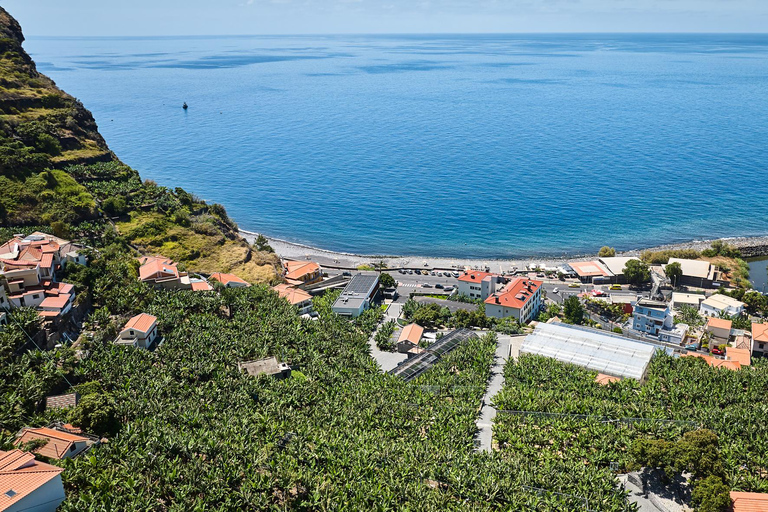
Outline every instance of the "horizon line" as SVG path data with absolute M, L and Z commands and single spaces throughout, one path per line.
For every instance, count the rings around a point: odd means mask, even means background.
M 265 33 L 243 34 L 189 34 L 167 35 L 51 35 L 25 34 L 25 38 L 46 39 L 173 39 L 196 38 L 241 38 L 264 37 L 341 37 L 358 36 L 369 37 L 373 36 L 386 37 L 421 36 L 488 36 L 549 35 L 593 35 L 597 36 L 614 35 L 668 35 L 747 36 L 767 36 L 768 32 L 736 32 L 730 31 L 716 32 L 682 31 L 678 32 L 662 31 L 628 31 L 624 32 L 612 31 L 538 31 L 536 32 L 370 32 L 298 33 Z

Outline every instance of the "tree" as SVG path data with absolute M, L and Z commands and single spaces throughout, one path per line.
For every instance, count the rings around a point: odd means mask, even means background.
M 84 431 L 98 435 L 112 433 L 119 427 L 116 417 L 116 406 L 113 397 L 108 393 L 93 393 L 83 397 L 78 404 L 70 413 L 67 420 L 74 425 L 83 429 Z
M 732 503 L 728 486 L 723 481 L 720 477 L 712 475 L 697 483 L 694 488 L 691 494 L 691 500 L 697 512 L 724 512 L 730 509 Z
M 269 243 L 267 238 L 263 234 L 259 234 L 255 240 L 253 245 L 256 250 L 262 252 L 269 252 L 273 254 L 274 250 Z
M 600 257 L 614 257 L 616 254 L 616 250 L 613 248 L 608 246 L 604 246 L 600 248 L 598 255 Z
M 642 261 L 633 259 L 627 262 L 623 270 L 624 275 L 630 284 L 638 285 L 650 280 L 650 270 L 648 265 Z
M 677 286 L 678 281 L 682 275 L 682 268 L 679 262 L 674 262 L 666 265 L 665 269 L 664 267 L 665 274 L 670 280 L 672 282 L 673 286 Z
M 691 306 L 684 305 L 680 309 L 674 319 L 675 323 L 683 323 L 693 328 L 704 324 L 704 321 L 697 309 Z
M 396 282 L 393 276 L 387 273 L 381 273 L 379 276 L 379 282 L 383 288 L 392 288 L 396 286 Z
M 567 323 L 579 325 L 583 323 L 584 317 L 584 309 L 579 298 L 574 295 L 570 295 L 563 303 L 563 312 Z

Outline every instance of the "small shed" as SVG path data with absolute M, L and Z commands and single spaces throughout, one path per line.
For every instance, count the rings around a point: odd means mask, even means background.
M 424 332 L 424 328 L 415 323 L 411 323 L 403 328 L 400 334 L 397 344 L 397 350 L 401 353 L 408 353 L 410 349 L 419 345 L 419 344 Z
M 291 368 L 288 364 L 278 362 L 277 358 L 273 356 L 267 358 L 256 360 L 241 362 L 238 363 L 238 369 L 241 371 L 246 371 L 250 376 L 269 375 L 279 379 L 283 379 L 289 377 L 291 374 Z
M 50 396 L 46 397 L 46 409 L 57 409 L 72 408 L 76 406 L 79 400 L 79 393 L 70 393 L 69 394 Z

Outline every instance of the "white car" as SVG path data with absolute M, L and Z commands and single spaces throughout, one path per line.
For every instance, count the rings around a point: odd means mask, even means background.
M 553 290 L 553 294 L 554 292 L 555 294 L 559 293 L 559 288 L 555 287 Z

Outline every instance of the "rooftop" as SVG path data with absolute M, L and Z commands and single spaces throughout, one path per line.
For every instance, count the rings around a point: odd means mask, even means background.
M 454 349 L 463 342 L 476 336 L 470 329 L 457 329 L 437 341 L 428 347 L 421 353 L 402 362 L 393 369 L 389 373 L 402 379 L 407 382 L 417 377 L 429 369 L 440 360 L 440 358 Z
M 313 297 L 307 292 L 299 288 L 286 284 L 280 284 L 273 287 L 272 289 L 276 291 L 280 297 L 285 299 L 293 305 L 297 305 L 309 300 Z
M 251 376 L 256 376 L 264 374 L 269 375 L 274 375 L 282 373 L 284 370 L 289 369 L 288 365 L 284 363 L 279 363 L 276 357 L 272 356 L 267 358 L 256 360 L 241 362 L 238 363 L 238 370 L 244 370 Z
M 765 343 L 768 342 L 768 323 L 752 323 L 752 335 L 753 341 Z
M 357 309 L 362 306 L 363 302 L 372 295 L 378 284 L 378 275 L 372 275 L 356 274 L 345 287 L 338 299 L 334 302 L 333 307 L 338 308 L 350 308 Z
M 731 370 L 737 370 L 741 369 L 741 364 L 737 361 L 722 359 L 717 358 L 713 356 L 694 352 L 690 352 L 681 356 L 682 357 L 694 357 L 702 359 L 710 366 L 716 368 L 723 368 Z
M 764 512 L 768 511 L 768 493 L 743 492 L 731 491 L 730 495 L 732 502 L 732 512 Z
M 509 284 L 500 292 L 489 296 L 485 301 L 486 304 L 494 304 L 518 309 L 523 308 L 528 301 L 532 298 L 538 289 L 542 286 L 543 282 L 522 278 L 517 278 Z
M 734 308 L 740 308 L 744 306 L 744 303 L 724 294 L 717 293 L 705 299 L 701 304 L 717 309 L 725 309 L 729 307 Z
M 169 259 L 160 257 L 143 257 L 139 259 L 141 266 L 139 269 L 139 276 L 141 280 L 145 280 L 154 279 L 155 274 L 163 274 L 176 277 L 179 277 L 179 272 L 176 263 Z
M 569 265 L 580 277 L 604 276 L 608 276 L 610 275 L 607 269 L 603 268 L 601 264 L 597 261 L 585 261 L 583 262 L 570 262 Z
M 640 260 L 635 257 L 604 257 L 597 260 L 612 274 L 616 276 L 623 275 L 625 267 L 628 261 L 633 260 Z
M 726 347 L 726 359 L 737 362 L 742 366 L 751 366 L 751 350 L 742 348 Z
M 60 474 L 63 468 L 36 461 L 33 454 L 20 450 L 0 451 L 0 510 L 6 510 L 19 502 L 34 491 Z
M 123 330 L 131 329 L 146 333 L 151 330 L 152 326 L 156 323 L 157 319 L 156 317 L 145 313 L 141 313 L 131 318 L 126 324 Z
M 210 279 L 214 280 L 226 285 L 232 282 L 237 283 L 244 284 L 250 286 L 249 283 L 244 280 L 233 274 L 217 272 L 210 275 Z
M 563 362 L 579 365 L 604 374 L 616 377 L 642 378 L 657 348 L 651 344 L 600 331 L 557 323 L 538 323 L 533 333 L 526 336 L 519 352 L 540 355 L 553 358 Z
M 711 263 L 703 260 L 695 260 L 675 258 L 670 258 L 667 264 L 675 263 L 679 263 L 681 267 L 682 273 L 685 276 L 694 277 L 704 279 L 714 279 L 715 269 Z
M 424 329 L 416 323 L 411 323 L 403 328 L 398 339 L 398 342 L 408 341 L 414 344 L 418 344 L 421 339 L 423 335 Z
M 730 331 L 732 327 L 732 321 L 727 319 L 723 319 L 715 317 L 709 317 L 707 321 L 707 327 L 709 328 L 722 329 Z
M 679 303 L 688 305 L 693 304 L 697 308 L 704 299 L 706 298 L 705 295 L 699 294 L 689 293 L 673 292 L 671 300 L 674 303 Z
M 495 275 L 489 272 L 470 270 L 463 273 L 458 279 L 459 281 L 468 282 L 475 282 L 479 283 L 483 281 L 487 277 Z
M 44 427 L 39 428 L 24 428 L 14 443 L 17 447 L 36 439 L 48 440 L 46 444 L 34 450 L 35 453 L 54 459 L 60 459 L 64 457 L 70 449 L 73 443 L 82 442 L 89 442 L 88 438 L 66 432 Z
M 308 274 L 312 274 L 320 271 L 320 267 L 318 263 L 309 261 L 289 261 L 291 260 L 283 262 L 286 269 L 285 277 L 288 279 L 299 279 Z

